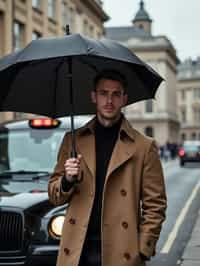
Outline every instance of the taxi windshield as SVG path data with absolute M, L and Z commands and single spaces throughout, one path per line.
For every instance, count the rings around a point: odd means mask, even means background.
M 184 150 L 189 152 L 190 151 L 197 151 L 195 152 L 200 151 L 200 145 L 195 145 L 189 144 L 191 145 L 188 144 L 183 146 Z
M 58 150 L 65 132 L 61 129 L 52 130 L 48 129 L 42 130 L 44 129 L 31 129 L 21 130 L 21 129 L 14 130 L 0 131 L 0 174 L 9 171 L 13 172 L 18 171 L 31 171 L 42 172 L 42 171 L 51 173 L 55 164 L 57 157 Z

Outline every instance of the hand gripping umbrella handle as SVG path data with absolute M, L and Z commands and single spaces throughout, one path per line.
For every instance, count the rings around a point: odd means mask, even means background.
M 77 175 L 74 175 L 73 177 L 74 183 L 81 183 L 83 179 L 83 172 L 82 170 L 79 178 Z M 75 149 L 72 149 L 71 154 L 71 158 L 77 158 L 77 153 Z

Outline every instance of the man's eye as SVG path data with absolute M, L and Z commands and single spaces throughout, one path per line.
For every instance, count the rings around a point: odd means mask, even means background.
M 107 95 L 108 94 L 104 91 L 99 91 L 99 94 L 103 96 Z
M 121 92 L 115 92 L 114 95 L 116 97 L 121 97 Z

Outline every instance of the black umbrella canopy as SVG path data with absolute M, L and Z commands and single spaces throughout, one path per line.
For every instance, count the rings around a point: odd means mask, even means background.
M 25 48 L 15 53 L 10 54 L 0 60 L 0 111 L 12 111 L 32 113 L 54 117 L 61 117 L 71 114 L 70 96 L 69 67 L 69 63 L 71 60 L 73 88 L 74 108 L 75 114 L 91 114 L 95 113 L 95 107 L 91 102 L 90 97 L 90 93 L 93 88 L 93 82 L 96 75 L 101 71 L 108 69 L 112 69 L 121 72 L 126 78 L 128 86 L 127 88 L 129 101 L 128 104 L 147 99 L 154 98 L 157 89 L 163 79 L 149 66 L 143 62 L 127 48 L 114 41 L 105 39 L 98 41 L 78 34 L 54 38 L 41 38 L 33 41 Z

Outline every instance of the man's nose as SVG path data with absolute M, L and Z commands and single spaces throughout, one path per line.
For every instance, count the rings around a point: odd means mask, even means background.
M 111 103 L 113 99 L 113 95 L 111 94 L 109 95 L 108 93 L 107 98 L 107 102 L 110 103 Z

